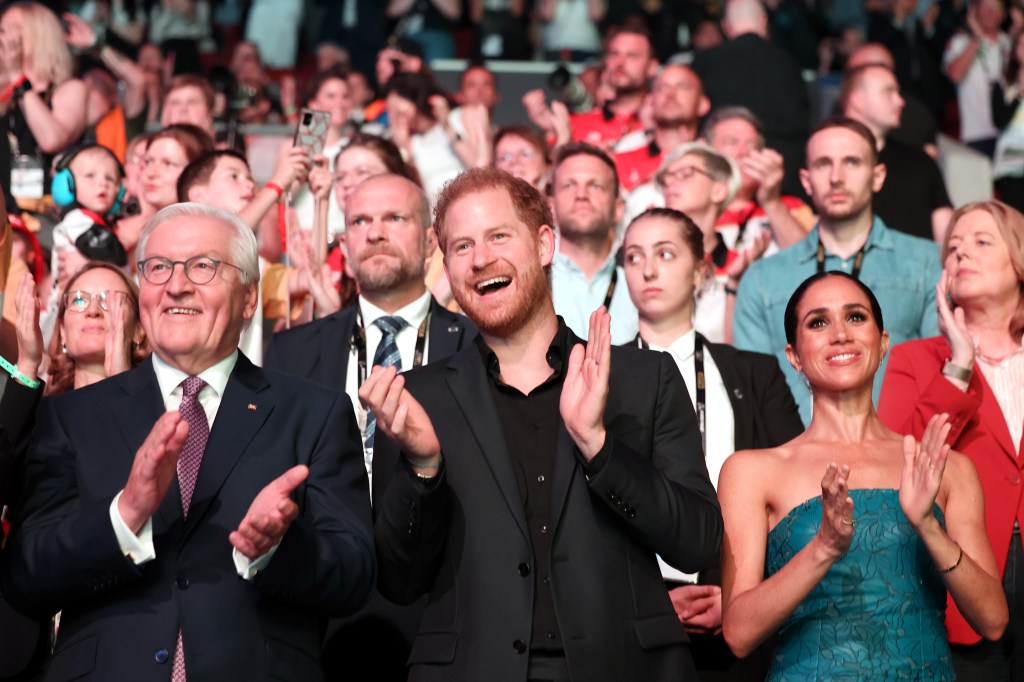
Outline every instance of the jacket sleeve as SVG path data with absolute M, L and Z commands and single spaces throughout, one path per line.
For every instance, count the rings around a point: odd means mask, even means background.
M 723 530 L 723 523 L 715 489 L 711 484 L 704 460 L 697 422 L 678 368 L 668 354 L 659 353 L 652 449 L 649 455 L 638 452 L 609 431 L 604 446 L 588 467 L 590 492 L 612 508 L 637 538 L 671 565 L 686 572 L 696 572 L 708 566 L 718 554 Z
M 19 495 L 24 458 L 28 441 L 34 428 L 36 413 L 43 391 L 43 387 L 31 388 L 9 378 L 0 399 L 0 509 L 5 505 L 12 504 Z
M 929 361 L 915 361 L 914 354 L 925 351 L 922 347 L 910 348 L 902 344 L 892 349 L 883 381 L 878 410 L 879 416 L 888 427 L 902 434 L 911 434 L 917 438 L 921 437 L 930 418 L 936 414 L 945 413 L 950 415 L 951 430 L 946 442 L 955 443 L 966 425 L 976 413 L 981 403 L 981 385 L 976 370 L 972 375 L 967 392 L 963 392 L 941 375 L 941 362 L 930 362 L 931 358 L 921 358 Z
M 350 402 L 345 394 L 337 393 L 309 460 L 309 476 L 296 492 L 301 513 L 290 526 L 268 566 L 253 580 L 256 587 L 288 603 L 331 616 L 347 616 L 362 607 L 369 597 L 376 577 L 376 567 L 372 538 L 368 484 L 358 429 Z

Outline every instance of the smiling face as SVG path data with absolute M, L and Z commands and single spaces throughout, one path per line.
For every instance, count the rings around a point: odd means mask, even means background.
M 628 228 L 623 245 L 625 276 L 630 295 L 642 321 L 653 323 L 676 318 L 688 321 L 692 320 L 694 305 L 694 293 L 703 280 L 703 269 L 681 233 L 684 227 L 674 220 L 664 217 L 646 217 L 634 221 Z
M 173 139 L 164 137 L 149 143 L 145 156 L 145 170 L 143 174 L 143 199 L 158 209 L 177 203 L 177 181 L 182 171 L 189 161 L 183 147 Z
M 1015 270 L 1007 244 L 993 216 L 987 210 L 971 210 L 960 217 L 950 231 L 945 250 L 945 268 L 952 278 L 950 285 L 952 295 L 957 305 L 974 308 L 987 304 L 1018 300 L 1021 294 L 1021 278 Z
M 255 187 L 248 164 L 242 160 L 225 154 L 218 160 L 207 184 L 194 186 L 189 189 L 189 200 L 215 206 L 234 213 L 241 211 L 253 198 Z
M 796 307 L 795 343 L 786 345 L 786 356 L 795 369 L 804 373 L 813 391 L 841 392 L 866 387 L 870 390 L 876 372 L 888 348 L 889 340 L 888 333 L 881 330 L 867 295 L 855 282 L 840 276 L 826 276 L 807 288 Z
M 352 107 L 352 102 L 348 81 L 340 78 L 328 78 L 319 89 L 314 98 L 307 103 L 308 107 L 315 110 L 326 111 L 331 114 L 331 125 L 340 128 L 348 121 Z
M 165 284 L 155 285 L 142 278 L 140 284 L 140 318 L 154 351 L 169 364 L 191 375 L 196 375 L 225 358 L 236 348 L 245 322 L 253 317 L 257 303 L 257 281 L 247 286 L 241 283 L 239 270 L 231 266 L 234 229 L 216 219 L 196 216 L 184 216 L 168 220 L 153 231 L 140 258 L 164 257 L 173 261 L 184 261 L 197 256 L 204 256 L 223 261 L 212 281 L 203 285 L 194 284 L 186 278 L 182 264 L 175 265 L 171 278 Z
M 121 181 L 121 174 L 117 163 L 110 153 L 100 149 L 93 148 L 84 150 L 76 155 L 69 165 L 74 181 L 76 201 L 82 206 L 101 215 L 108 214 L 115 203 Z
M 356 186 L 369 177 L 387 172 L 387 167 L 377 154 L 365 147 L 355 146 L 344 149 L 336 159 L 335 174 L 336 181 L 335 192 L 340 207 L 345 210 L 348 200 Z
M 14 7 L 5 12 L 0 19 L 0 55 L 6 67 L 10 69 L 22 63 L 23 55 L 22 32 L 22 14 L 20 8 Z
M 412 182 L 397 176 L 376 177 L 361 184 L 350 196 L 346 210 L 346 224 L 345 241 L 349 262 L 361 291 L 365 293 L 406 291 L 416 296 L 423 292 L 427 259 L 434 249 L 433 233 L 423 222 L 422 192 Z
M 66 348 L 68 356 L 78 364 L 100 364 L 104 362 L 106 338 L 112 321 L 110 312 L 102 310 L 99 299 L 102 292 L 109 292 L 106 297 L 121 296 L 125 304 L 131 305 L 127 286 L 123 278 L 106 268 L 94 268 L 83 273 L 71 282 L 68 292 L 83 291 L 92 297 L 86 310 L 80 312 L 72 308 L 66 308 L 61 323 L 61 337 Z M 138 319 L 133 311 L 131 327 L 138 327 Z
M 550 263 L 554 252 L 554 238 L 551 226 L 543 225 L 536 231 L 527 226 L 517 215 L 508 192 L 502 188 L 491 188 L 463 195 L 449 206 L 445 218 L 445 239 L 444 262 L 454 297 L 463 311 L 484 334 L 505 338 L 523 328 L 533 316 L 550 307 L 550 291 L 544 270 Z

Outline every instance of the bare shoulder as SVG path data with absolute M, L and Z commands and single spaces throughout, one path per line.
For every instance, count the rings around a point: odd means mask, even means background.
M 728 457 L 721 471 L 719 479 L 719 493 L 727 492 L 731 485 L 741 486 L 749 493 L 752 485 L 758 488 L 772 479 L 771 473 L 785 457 L 784 448 L 779 448 L 742 450 Z

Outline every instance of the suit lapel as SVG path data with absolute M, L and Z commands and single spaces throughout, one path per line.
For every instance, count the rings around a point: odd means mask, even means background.
M 240 353 L 230 377 L 220 404 L 202 461 L 185 527 L 185 539 L 194 531 L 241 456 L 274 409 L 271 397 L 265 390 L 269 385 L 264 374 Z
M 453 397 L 463 414 L 478 445 L 483 457 L 496 481 L 507 506 L 525 537 L 529 537 L 525 515 L 502 426 L 494 405 L 483 363 L 477 349 L 470 345 L 452 358 L 448 365 L 449 370 L 446 380 Z M 446 449 L 442 442 L 442 450 Z
M 438 303 L 435 299 L 431 298 L 430 310 L 428 362 L 454 355 L 460 348 L 462 338 L 466 332 L 465 325 L 453 314 Z
M 975 373 L 981 385 L 982 399 L 978 411 L 979 418 L 986 424 L 986 428 L 1000 446 L 1004 453 L 1014 462 L 1015 466 L 1020 467 L 1022 463 L 1013 447 L 1012 440 L 1005 418 L 996 396 L 980 368 L 975 364 Z
M 734 429 L 734 445 L 736 450 L 747 449 L 753 447 L 754 429 L 754 416 L 751 402 L 752 398 L 744 393 L 737 369 L 738 355 L 730 347 L 719 344 L 712 344 L 702 337 L 704 344 L 713 360 L 725 387 L 733 411 Z M 713 417 L 709 417 L 709 428 Z

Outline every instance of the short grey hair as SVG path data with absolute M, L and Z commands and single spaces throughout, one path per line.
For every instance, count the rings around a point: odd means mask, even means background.
M 260 280 L 258 256 L 258 244 L 252 229 L 235 214 L 213 206 L 192 202 L 182 202 L 165 207 L 156 213 L 146 224 L 139 238 L 136 251 L 138 261 L 145 260 L 148 241 L 154 231 L 164 223 L 181 218 L 197 218 L 217 221 L 231 228 L 235 233 L 231 241 L 230 252 L 233 263 L 239 270 L 241 283 L 247 286 Z
M 705 119 L 701 132 L 701 136 L 710 143 L 714 145 L 713 138 L 715 129 L 720 123 L 731 120 L 740 119 L 750 124 L 758 133 L 759 144 L 762 149 L 765 145 L 762 121 L 751 109 L 743 106 L 733 105 L 720 107 L 711 111 Z
M 659 168 L 654 175 L 655 181 L 662 186 L 664 182 L 664 175 L 674 163 L 685 156 L 692 155 L 700 157 L 704 162 L 705 169 L 713 181 L 726 183 L 727 189 L 727 195 L 722 205 L 723 210 L 734 200 L 742 185 L 743 180 L 741 172 L 736 162 L 705 142 L 688 142 L 680 145 L 672 149 L 665 155 Z

